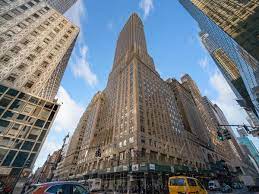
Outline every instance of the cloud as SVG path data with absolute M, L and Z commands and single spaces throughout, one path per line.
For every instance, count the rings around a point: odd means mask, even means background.
M 65 89 L 62 85 L 59 89 L 57 96 L 58 100 L 58 101 L 61 105 L 61 106 L 55 120 L 53 125 L 49 133 L 45 142 L 44 143 L 39 155 L 35 164 L 35 169 L 43 164 L 47 158 L 48 154 L 52 154 L 55 150 L 57 150 L 61 148 L 61 142 L 63 137 L 69 132 L 71 137 L 72 133 L 73 135 L 73 130 L 75 129 L 84 110 L 84 107 L 78 104 Z
M 226 81 L 223 76 L 219 71 L 215 71 L 210 77 L 209 81 L 211 86 L 216 90 L 217 94 L 217 95 L 212 101 L 218 105 L 221 108 L 230 124 L 240 124 L 247 123 L 246 118 L 246 114 L 244 110 L 237 104 L 235 95 L 234 94 Z
M 113 21 L 109 21 L 107 24 L 108 31 L 109 29 L 110 31 L 114 29 L 114 25 Z
M 70 132 L 75 129 L 80 118 L 84 110 L 84 107 L 78 104 L 77 103 L 70 95 L 65 89 L 65 88 L 61 86 L 59 89 L 57 96 L 59 104 L 60 103 L 62 103 L 60 109 L 53 125 L 53 129 L 57 132 L 61 132 L 65 133 Z
M 65 14 L 65 16 L 69 18 L 69 20 L 75 24 L 82 29 L 83 25 L 83 21 L 84 21 L 88 18 L 86 16 L 87 12 L 86 7 L 84 4 L 84 0 L 78 0 Z
M 84 79 L 85 82 L 91 86 L 93 86 L 97 84 L 98 83 L 98 79 L 96 74 L 92 72 L 90 65 L 88 61 L 88 47 L 85 45 L 84 45 L 78 50 L 80 50 L 79 55 L 77 53 L 75 57 L 75 62 L 76 63 L 72 64 L 72 71 L 75 77 L 78 77 Z
M 144 11 L 144 19 L 146 19 L 149 15 L 151 10 L 155 9 L 154 8 L 153 0 L 141 0 L 139 4 L 140 8 Z
M 198 61 L 198 63 L 203 70 L 207 70 L 207 69 L 209 65 L 209 60 L 207 56 L 206 56 L 202 58 Z

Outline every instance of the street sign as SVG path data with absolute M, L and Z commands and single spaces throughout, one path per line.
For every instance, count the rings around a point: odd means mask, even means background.
M 155 170 L 155 164 L 149 164 L 149 169 L 151 170 Z
M 171 166 L 171 172 L 174 173 L 175 171 L 174 166 Z
M 132 171 L 138 171 L 139 169 L 139 165 L 137 164 L 133 164 L 132 167 Z

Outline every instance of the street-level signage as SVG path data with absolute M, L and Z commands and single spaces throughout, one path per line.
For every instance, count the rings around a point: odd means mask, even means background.
M 3 175 L 9 175 L 11 171 L 12 168 L 0 167 L 0 174 Z
M 123 171 L 128 171 L 128 166 L 123 165 L 125 166 L 122 167 Z
M 139 169 L 139 165 L 137 164 L 133 164 L 132 167 L 132 171 L 138 171 Z
M 155 170 L 155 164 L 149 164 L 149 169 L 151 170 Z
M 174 173 L 175 171 L 174 166 L 171 166 L 171 172 Z

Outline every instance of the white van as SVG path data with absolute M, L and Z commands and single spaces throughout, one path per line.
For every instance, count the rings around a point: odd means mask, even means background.
M 208 185 L 208 189 L 212 191 L 220 190 L 221 187 L 218 181 L 219 180 L 212 180 L 210 181 L 209 181 Z

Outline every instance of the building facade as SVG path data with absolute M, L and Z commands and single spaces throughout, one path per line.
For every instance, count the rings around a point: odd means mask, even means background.
M 130 17 L 120 33 L 117 43 L 112 71 L 109 76 L 107 86 L 103 91 L 96 94 L 81 118 L 69 145 L 67 154 L 63 162 L 65 174 L 63 179 L 103 178 L 103 188 L 111 188 L 119 190 L 132 190 L 138 185 L 166 186 L 167 174 L 178 173 L 201 173 L 210 168 L 210 163 L 222 160 L 226 161 L 227 165 L 231 165 L 229 158 L 224 151 L 224 147 L 213 144 L 209 130 L 209 118 L 205 117 L 197 103 L 204 103 L 202 97 L 197 101 L 195 95 L 189 91 L 193 89 L 186 86 L 187 82 L 180 86 L 175 82 L 162 80 L 157 72 L 152 58 L 148 53 L 146 44 L 143 24 L 139 17 L 134 13 Z M 189 110 L 195 115 L 195 119 L 191 117 Z M 193 92 L 199 92 L 198 88 Z M 185 106 L 186 101 L 190 102 Z M 208 118 L 208 122 L 203 121 Z
M 46 1 L 48 4 L 59 12 L 63 14 L 73 5 L 78 1 L 76 0 L 46 0 Z
M 57 113 L 59 106 L 55 99 L 60 83 L 79 32 L 78 28 L 70 22 L 62 15 L 51 7 L 45 1 L 35 0 L 28 0 L 16 1 L 2 0 L 0 8 L 0 82 L 1 86 L 0 105 L 0 125 L 1 129 L 0 136 L 0 151 L 1 149 L 0 175 L 1 181 L 7 179 L 9 184 L 13 184 L 25 169 L 30 170 L 32 167 Z
M 252 117 L 256 116 L 258 121 L 258 63 L 258 55 L 256 55 L 256 48 L 258 51 L 258 38 L 255 33 L 258 31 L 258 14 L 259 4 L 256 0 L 252 1 L 226 0 L 219 2 L 215 0 L 210 1 L 204 0 L 179 0 L 180 2 L 199 24 L 203 35 L 203 42 L 226 79 L 227 80 L 238 99 L 239 104 L 247 110 L 249 116 L 252 115 Z
M 247 151 L 248 155 L 252 156 L 256 162 L 258 168 L 259 166 L 259 152 L 258 150 L 250 139 L 246 136 L 240 136 L 238 139 L 239 143 L 243 146 L 244 146 L 246 151 Z

